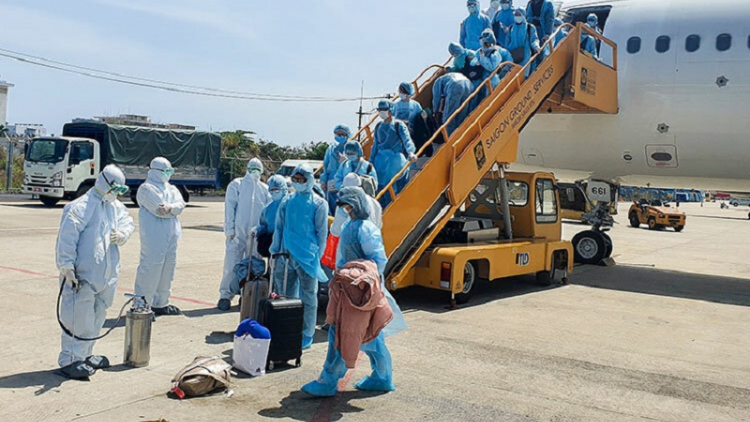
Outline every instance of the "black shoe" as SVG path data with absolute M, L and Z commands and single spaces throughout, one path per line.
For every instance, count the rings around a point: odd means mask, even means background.
M 217 308 L 222 311 L 229 311 L 231 306 L 231 300 L 227 299 L 220 299 L 217 304 Z
M 70 379 L 77 380 L 89 380 L 89 377 L 95 373 L 95 369 L 86 363 L 82 361 L 78 361 L 71 364 L 62 368 L 61 369 L 61 373 L 65 376 Z
M 111 367 L 110 363 L 107 357 L 99 355 L 92 355 L 85 359 L 84 363 L 88 365 L 95 370 L 106 369 Z
M 160 316 L 176 315 L 180 315 L 182 314 L 181 310 L 173 305 L 169 305 L 164 307 L 158 308 L 152 308 L 152 312 L 153 311 L 155 315 Z

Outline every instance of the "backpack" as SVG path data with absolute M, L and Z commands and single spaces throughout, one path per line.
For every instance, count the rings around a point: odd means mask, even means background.
M 230 374 L 231 366 L 218 356 L 209 357 L 203 356 L 197 356 L 192 363 L 186 366 L 177 373 L 172 380 L 172 387 L 171 391 L 180 398 L 202 396 L 221 388 L 229 389 L 231 376 Z
M 508 50 L 513 58 L 514 63 L 519 64 L 524 60 L 525 56 L 526 44 L 525 46 L 525 42 L 522 46 Z M 526 40 L 530 40 L 530 32 L 533 27 L 533 25 L 526 23 L 526 36 L 527 34 Z

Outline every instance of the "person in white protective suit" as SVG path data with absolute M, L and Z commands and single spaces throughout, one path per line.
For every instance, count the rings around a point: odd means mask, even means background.
M 156 315 L 178 315 L 182 312 L 169 302 L 176 263 L 178 242 L 181 238 L 181 226 L 177 217 L 181 214 L 186 205 L 181 194 L 177 188 L 168 182 L 174 171 L 171 164 L 166 158 L 158 157 L 151 161 L 147 179 L 138 189 L 137 200 L 140 206 L 139 215 L 139 228 L 141 249 L 135 284 L 135 294 L 143 297 Z
M 246 175 L 231 182 L 227 188 L 225 202 L 225 216 L 224 231 L 226 238 L 226 250 L 223 275 L 220 287 L 220 299 L 216 307 L 223 311 L 228 311 L 231 306 L 231 301 L 240 291 L 233 291 L 232 286 L 240 283 L 233 283 L 236 274 L 233 268 L 250 253 L 250 241 L 255 242 L 254 228 L 259 225 L 261 213 L 264 207 L 272 201 L 267 185 L 260 180 L 263 170 L 263 163 L 257 158 L 253 158 L 248 162 Z
M 128 192 L 123 172 L 114 165 L 107 165 L 98 176 L 93 189 L 64 207 L 56 247 L 56 265 L 59 270 L 62 293 L 60 308 L 60 321 L 73 336 L 63 332 L 58 363 L 64 375 L 73 379 L 86 379 L 97 370 L 110 367 L 107 357 L 92 355 L 94 341 L 79 340 L 73 337 L 90 338 L 98 336 L 105 322 L 107 309 L 111 306 L 116 291 L 120 266 L 119 248 L 127 242 L 135 228 L 133 219 L 117 197 Z

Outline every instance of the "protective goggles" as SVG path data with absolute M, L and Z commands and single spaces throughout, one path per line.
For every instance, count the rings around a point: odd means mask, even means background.
M 151 168 L 151 170 L 155 170 L 163 172 L 167 177 L 171 177 L 175 172 L 174 168 L 158 169 Z
M 116 192 L 118 196 L 122 196 L 127 194 L 130 190 L 128 186 L 119 184 L 120 183 L 113 183 L 109 181 L 105 174 L 101 174 L 106 182 L 110 187 L 110 188 L 107 193 Z
M 272 193 L 277 193 L 281 192 L 281 189 L 279 188 L 270 188 L 269 191 L 269 193 L 274 194 Z
M 307 181 L 307 180 L 304 176 L 298 175 L 294 175 L 291 177 L 291 181 L 297 183 L 306 183 Z

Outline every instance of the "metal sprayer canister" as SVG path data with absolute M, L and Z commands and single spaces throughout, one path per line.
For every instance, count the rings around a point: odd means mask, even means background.
M 124 352 L 124 364 L 133 367 L 143 367 L 148 366 L 150 358 L 150 347 L 151 331 L 153 316 L 153 312 L 147 308 L 133 308 L 127 312 L 126 321 L 126 326 Z

